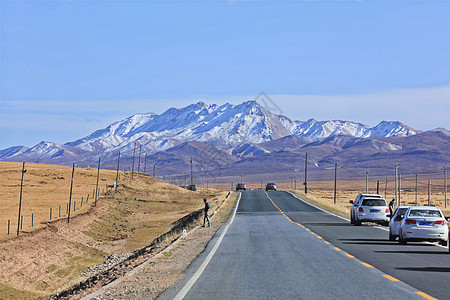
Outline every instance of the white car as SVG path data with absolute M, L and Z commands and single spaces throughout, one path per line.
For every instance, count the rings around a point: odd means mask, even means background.
M 390 211 L 385 199 L 381 195 L 375 194 L 359 194 L 355 200 L 355 202 L 351 201 L 349 202 L 353 204 L 351 208 L 351 218 L 350 222 L 356 226 L 360 226 L 362 222 L 375 222 L 381 224 L 387 224 L 389 221 L 389 217 Z
M 394 241 L 399 235 L 400 226 L 405 214 L 409 207 L 410 206 L 399 206 L 394 212 L 392 216 L 391 217 L 389 224 L 389 239 L 390 241 Z
M 438 242 L 445 247 L 448 244 L 449 232 L 447 221 L 438 207 L 420 206 L 412 206 L 406 211 L 405 216 L 401 222 L 399 233 L 399 244 L 405 244 L 409 241 L 427 241 Z

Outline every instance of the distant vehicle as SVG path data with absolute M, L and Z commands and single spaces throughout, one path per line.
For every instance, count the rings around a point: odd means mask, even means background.
M 399 206 L 394 212 L 392 216 L 391 217 L 389 224 L 389 239 L 390 241 L 394 241 L 399 235 L 400 226 L 405 214 L 409 207 L 410 206 Z
M 246 188 L 246 185 L 243 183 L 238 183 L 236 186 L 236 191 L 240 190 L 244 190 L 245 192 Z
M 276 184 L 274 183 L 267 183 L 266 185 L 266 189 L 265 187 L 266 191 L 267 191 L 271 190 L 276 191 Z
M 197 189 L 196 190 L 196 185 L 188 185 L 187 189 L 192 191 L 196 191 Z
M 386 201 L 381 195 L 375 194 L 361 194 L 356 197 L 355 202 L 351 201 L 349 202 L 353 204 L 351 208 L 351 220 L 350 222 L 356 226 L 360 226 L 362 222 L 374 222 L 380 224 L 388 224 L 390 211 Z
M 438 242 L 445 247 L 448 244 L 449 232 L 447 221 L 438 207 L 420 206 L 413 206 L 408 208 L 401 223 L 399 233 L 399 244 L 405 244 L 409 241 L 423 241 Z

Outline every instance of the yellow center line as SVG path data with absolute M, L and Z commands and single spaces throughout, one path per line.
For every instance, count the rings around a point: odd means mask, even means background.
M 310 231 L 310 229 L 306 228 L 307 231 Z
M 317 235 L 313 232 L 309 232 L 313 235 Z
M 342 250 L 336 247 L 332 248 L 337 251 L 341 251 Z
M 347 254 L 345 255 L 351 258 L 353 258 L 355 257 L 349 254 Z
M 332 244 L 326 241 L 323 242 L 326 244 Z
M 373 268 L 373 266 L 367 263 L 363 262 L 361 262 L 361 264 L 369 268 Z
M 322 237 L 317 235 L 318 240 L 319 239 L 324 239 Z
M 435 298 L 423 292 L 415 292 L 415 294 L 416 294 L 423 297 L 423 298 L 431 300 L 437 300 L 437 298 Z
M 399 280 L 389 275 L 381 275 L 384 277 L 392 281 L 399 281 Z

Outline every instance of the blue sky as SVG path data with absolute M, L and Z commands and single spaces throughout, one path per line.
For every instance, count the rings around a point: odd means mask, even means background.
M 427 130 L 439 127 L 450 128 L 450 1 L 370 1 L 361 1 L 68 1 L 0 1 L 1 14 L 0 149 L 15 145 L 33 146 L 42 140 L 64 143 L 87 135 L 114 122 L 140 112 L 160 113 L 173 106 L 182 107 L 201 100 L 207 103 L 238 103 L 255 98 L 262 91 L 269 95 L 287 116 L 294 119 L 340 119 L 361 122 L 372 126 L 383 120 L 399 120 L 419 130 Z

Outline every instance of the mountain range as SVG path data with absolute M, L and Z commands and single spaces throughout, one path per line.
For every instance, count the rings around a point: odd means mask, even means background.
M 277 115 L 254 101 L 248 101 L 238 105 L 210 105 L 200 102 L 179 109 L 171 108 L 159 115 L 152 113 L 136 114 L 124 120 L 116 122 L 85 137 L 62 145 L 51 142 L 43 141 L 31 148 L 20 146 L 11 147 L 0 151 L 0 160 L 48 163 L 67 165 L 75 163 L 81 166 L 93 166 L 101 155 L 103 167 L 115 169 L 117 161 L 117 153 L 121 152 L 121 163 L 124 169 L 130 167 L 133 153 L 147 153 L 149 162 L 157 164 L 159 174 L 188 173 L 190 157 L 195 160 L 194 169 L 198 172 L 220 172 L 224 176 L 253 172 L 258 174 L 275 170 L 280 173 L 292 172 L 292 161 L 303 159 L 303 153 L 308 152 L 312 160 L 318 165 L 328 165 L 337 162 L 353 167 L 361 167 L 363 161 L 386 161 L 381 169 L 391 168 L 393 159 L 402 160 L 399 156 L 405 155 L 411 159 L 411 154 L 422 162 L 414 165 L 414 170 L 433 168 L 439 163 L 447 163 L 450 157 L 449 149 L 450 133 L 445 129 L 423 132 L 414 129 L 398 121 L 383 121 L 373 127 L 356 122 L 337 120 L 319 121 L 312 119 L 305 121 L 292 120 L 284 115 Z M 423 158 L 432 153 L 432 163 Z

